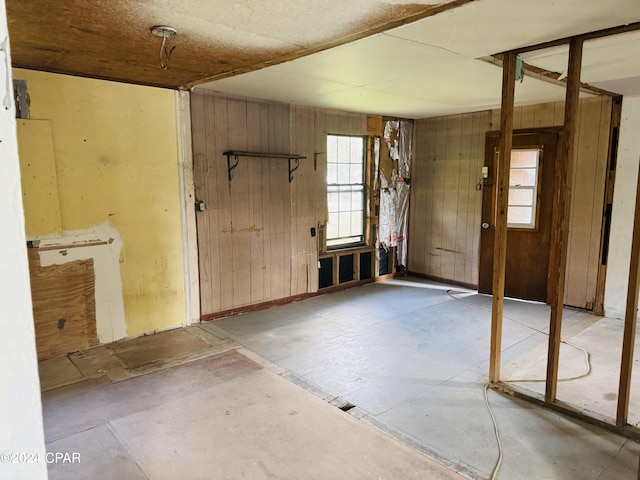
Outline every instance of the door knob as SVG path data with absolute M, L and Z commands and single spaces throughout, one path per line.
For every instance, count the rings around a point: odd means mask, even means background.
M 484 221 L 481 225 L 482 229 L 488 229 L 489 227 L 489 223 L 485 222 Z

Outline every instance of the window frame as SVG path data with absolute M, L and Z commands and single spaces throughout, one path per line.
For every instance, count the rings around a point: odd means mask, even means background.
M 367 245 L 367 222 L 368 188 L 367 165 L 368 161 L 369 139 L 367 135 L 358 135 L 331 133 L 326 133 L 327 155 L 327 171 L 326 180 L 327 188 L 326 192 L 327 208 L 327 223 L 324 230 L 324 251 L 329 252 L 363 247 Z M 362 201 L 361 208 L 357 211 L 361 212 L 361 232 L 358 240 L 354 241 L 330 245 L 329 242 L 337 240 L 351 238 L 354 236 L 329 238 L 329 193 L 339 193 L 342 187 L 347 192 L 353 193 L 360 190 L 362 194 Z M 328 178 L 329 172 L 329 164 L 328 145 L 329 137 L 337 137 L 358 138 L 362 140 L 362 183 L 330 183 Z M 336 161 L 337 166 L 340 162 Z

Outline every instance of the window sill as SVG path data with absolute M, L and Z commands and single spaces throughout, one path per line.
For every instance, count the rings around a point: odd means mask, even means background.
M 327 250 L 319 252 L 318 258 L 324 258 L 346 254 L 358 252 L 365 252 L 374 251 L 377 249 L 373 246 L 369 246 L 362 244 L 364 245 L 359 245 L 342 247 L 334 248 Z

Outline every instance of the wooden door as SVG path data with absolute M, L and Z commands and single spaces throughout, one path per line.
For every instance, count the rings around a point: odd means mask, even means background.
M 548 272 L 550 253 L 554 189 L 554 166 L 557 153 L 559 132 L 555 130 L 516 132 L 513 137 L 510 177 L 505 284 L 505 296 L 515 298 L 547 302 L 550 292 L 548 286 Z M 490 294 L 492 289 L 493 245 L 495 226 L 495 185 L 497 160 L 499 153 L 499 132 L 489 132 L 486 139 L 485 162 L 488 171 L 484 180 L 479 271 L 479 292 Z

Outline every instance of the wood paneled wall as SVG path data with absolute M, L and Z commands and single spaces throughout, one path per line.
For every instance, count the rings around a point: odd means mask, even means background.
M 318 287 L 317 255 L 318 249 L 317 237 L 311 237 L 311 229 L 326 221 L 326 132 L 365 135 L 367 116 L 359 114 L 301 107 L 202 90 L 198 90 L 191 95 L 194 172 L 196 199 L 205 203 L 205 211 L 197 213 L 198 239 L 202 316 L 316 291 Z M 288 161 L 284 159 L 254 158 L 240 157 L 232 182 L 228 182 L 225 150 L 238 150 L 268 153 L 289 153 L 307 156 L 293 174 L 293 182 L 288 182 Z M 318 160 L 314 167 L 314 154 Z
M 481 184 L 481 168 L 484 162 L 485 133 L 499 128 L 500 110 L 480 112 L 421 120 L 416 122 L 414 164 L 410 216 L 409 271 L 469 285 L 477 285 L 482 193 L 475 185 Z M 565 304 L 581 307 L 590 307 L 595 299 L 600 247 L 602 214 L 606 174 L 612 101 L 609 97 L 581 99 L 576 165 L 574 171 L 569 253 L 567 269 Z M 549 103 L 515 108 L 514 129 L 546 127 L 563 125 L 564 102 Z

